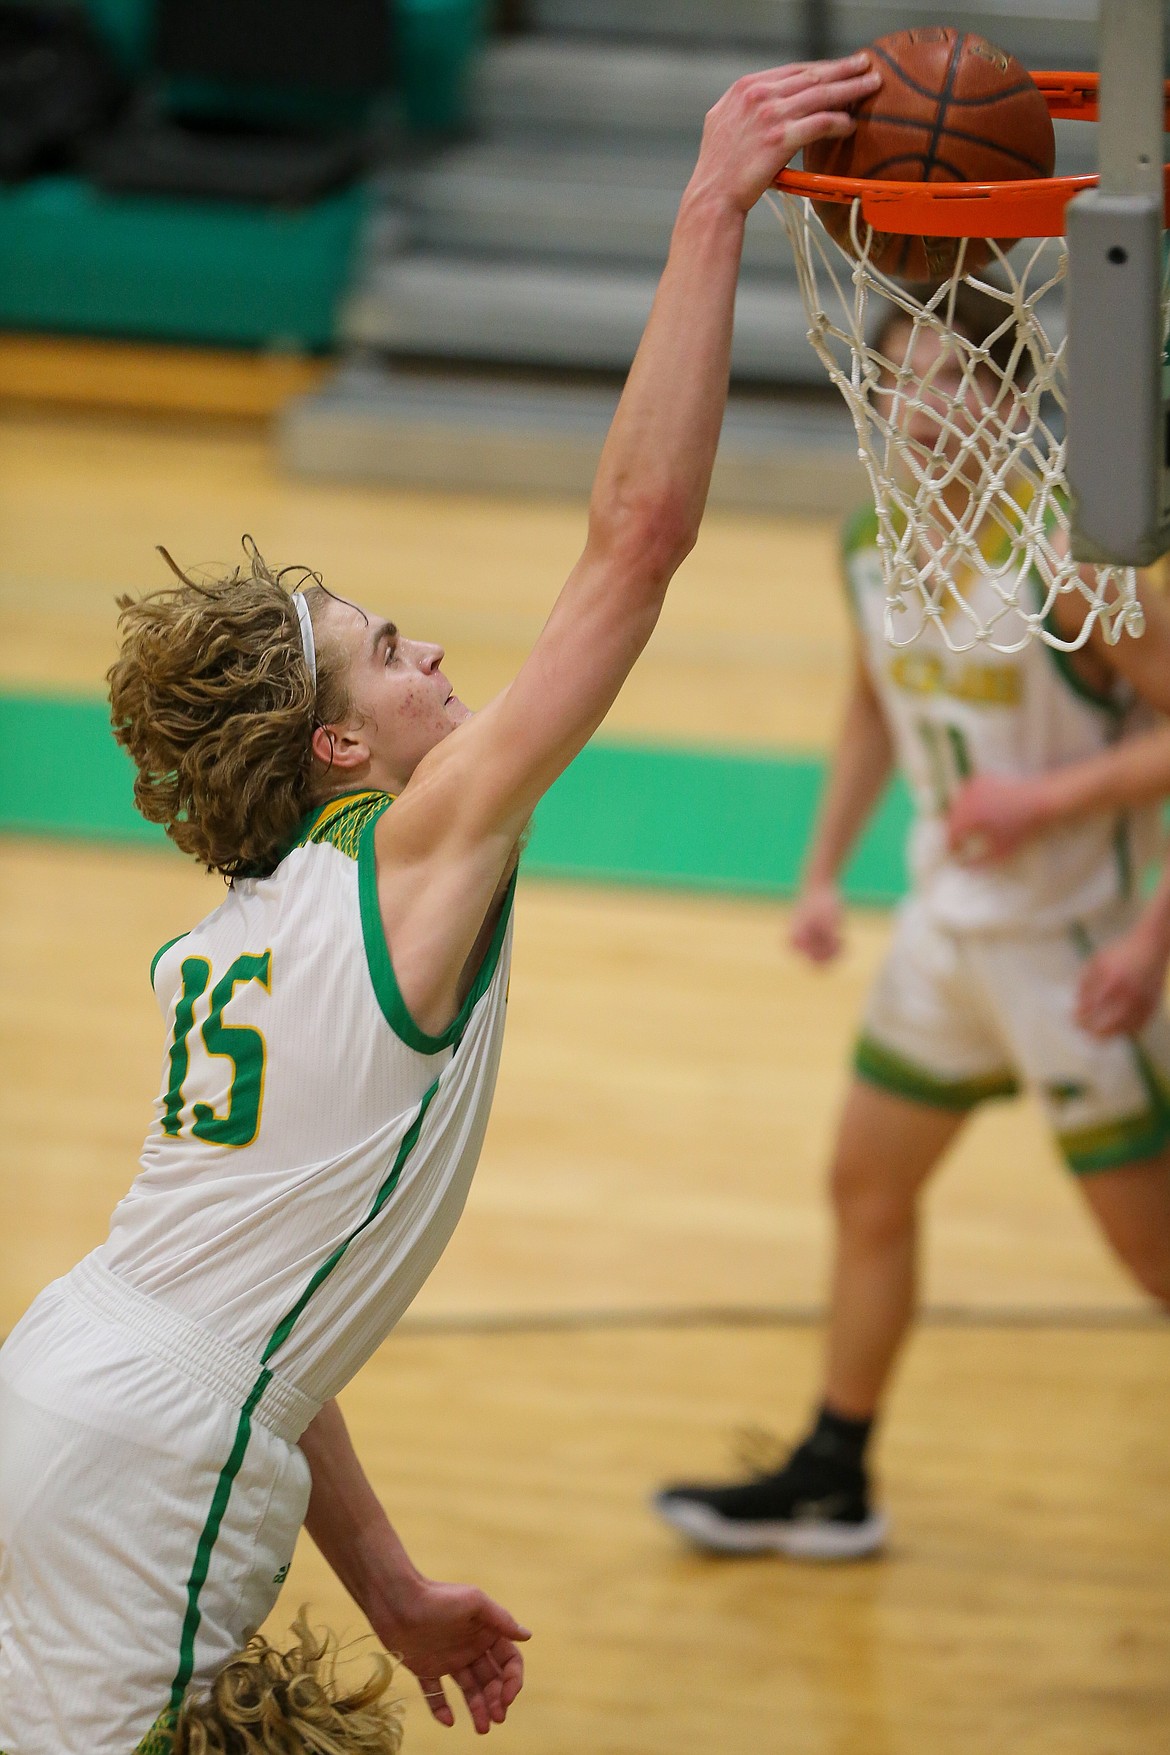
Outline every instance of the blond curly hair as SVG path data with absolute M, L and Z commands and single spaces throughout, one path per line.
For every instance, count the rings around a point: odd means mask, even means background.
M 386 1697 L 395 1666 L 386 1654 L 377 1654 L 367 1680 L 347 1690 L 337 1677 L 338 1642 L 328 1631 L 314 1636 L 303 1607 L 291 1629 L 296 1641 L 285 1650 L 278 1650 L 258 1634 L 220 1670 L 206 1692 L 188 1697 L 180 1709 L 173 1734 L 172 1755 L 396 1755 L 402 1739 L 402 1704 Z
M 161 825 L 179 848 L 227 877 L 267 875 L 281 859 L 306 811 L 329 787 L 311 748 L 314 728 L 343 720 L 351 711 L 345 654 L 337 644 L 318 638 L 316 686 L 306 662 L 288 580 L 303 592 L 315 629 L 329 594 L 317 575 L 304 568 L 271 570 L 250 538 L 243 539 L 249 564 L 219 578 L 193 579 L 160 550 L 179 583 L 137 599 L 118 597 L 121 651 L 108 676 L 113 732 L 135 763 L 134 801 L 144 817 Z

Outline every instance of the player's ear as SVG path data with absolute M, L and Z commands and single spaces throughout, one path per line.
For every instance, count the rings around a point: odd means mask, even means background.
M 314 757 L 327 769 L 344 772 L 360 767 L 369 757 L 369 747 L 358 730 L 340 724 L 327 726 L 318 724 L 313 733 L 311 747 Z

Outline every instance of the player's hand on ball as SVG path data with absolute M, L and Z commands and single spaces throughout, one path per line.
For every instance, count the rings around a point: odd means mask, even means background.
M 744 213 L 751 208 L 799 149 L 814 140 L 847 136 L 855 125 L 849 107 L 874 93 L 882 79 L 865 51 L 840 60 L 794 64 L 744 76 L 708 112 L 694 181 L 714 187 Z
M 1042 776 L 1035 779 L 986 774 L 967 779 L 955 794 L 947 814 L 947 836 L 950 853 L 965 864 L 983 865 L 1008 857 L 1048 825 Z
M 396 1653 L 417 1678 L 433 1717 L 448 1728 L 454 1724 L 454 1713 L 444 1690 L 443 1678 L 448 1675 L 461 1690 L 476 1731 L 485 1735 L 493 1724 L 502 1724 L 523 1683 L 523 1659 L 517 1645 L 531 1636 L 504 1608 L 473 1586 L 435 1582 L 416 1576 L 407 1587 L 396 1581 L 392 1599 L 370 1614 L 371 1626 L 387 1650 Z
M 825 884 L 806 890 L 796 901 L 790 921 L 788 937 L 791 947 L 814 963 L 821 964 L 830 961 L 839 954 L 843 946 L 844 908 L 836 886 Z
M 1099 1038 L 1137 1034 L 1150 1022 L 1165 989 L 1168 954 L 1166 946 L 1144 929 L 1141 920 L 1130 931 L 1097 952 L 1084 967 L 1077 995 L 1076 1021 L 1082 1029 Z

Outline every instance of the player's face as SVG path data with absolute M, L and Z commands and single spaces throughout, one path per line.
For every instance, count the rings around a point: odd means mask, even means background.
M 342 601 L 328 601 L 322 619 L 321 636 L 342 645 L 349 660 L 349 686 L 360 734 L 384 775 L 392 776 L 399 785 L 405 783 L 426 754 L 470 716 L 470 710 L 458 699 L 441 667 L 445 651 L 440 646 L 407 638 L 389 619 Z
M 914 387 L 911 401 L 899 401 L 893 412 L 900 429 L 917 446 L 951 463 L 958 457 L 969 434 L 973 432 L 994 397 L 994 376 L 983 367 L 964 379 L 962 348 L 928 327 L 913 333 L 910 323 L 898 323 L 885 338 L 885 353 L 895 367 L 907 366 Z M 887 409 L 893 409 L 893 397 L 888 397 Z

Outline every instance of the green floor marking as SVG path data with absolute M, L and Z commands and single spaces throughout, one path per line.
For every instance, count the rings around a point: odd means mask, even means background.
M 758 895 L 789 895 L 795 889 L 825 767 L 817 756 L 597 740 L 586 748 L 540 804 L 525 861 L 525 873 L 551 878 Z M 105 703 L 101 699 L 11 692 L 0 694 L 0 831 L 166 847 L 162 830 L 141 820 L 133 806 L 131 764 L 111 735 Z M 852 900 L 883 904 L 896 900 L 907 887 L 903 851 L 910 803 L 900 783 L 890 789 L 849 867 L 845 888 Z

